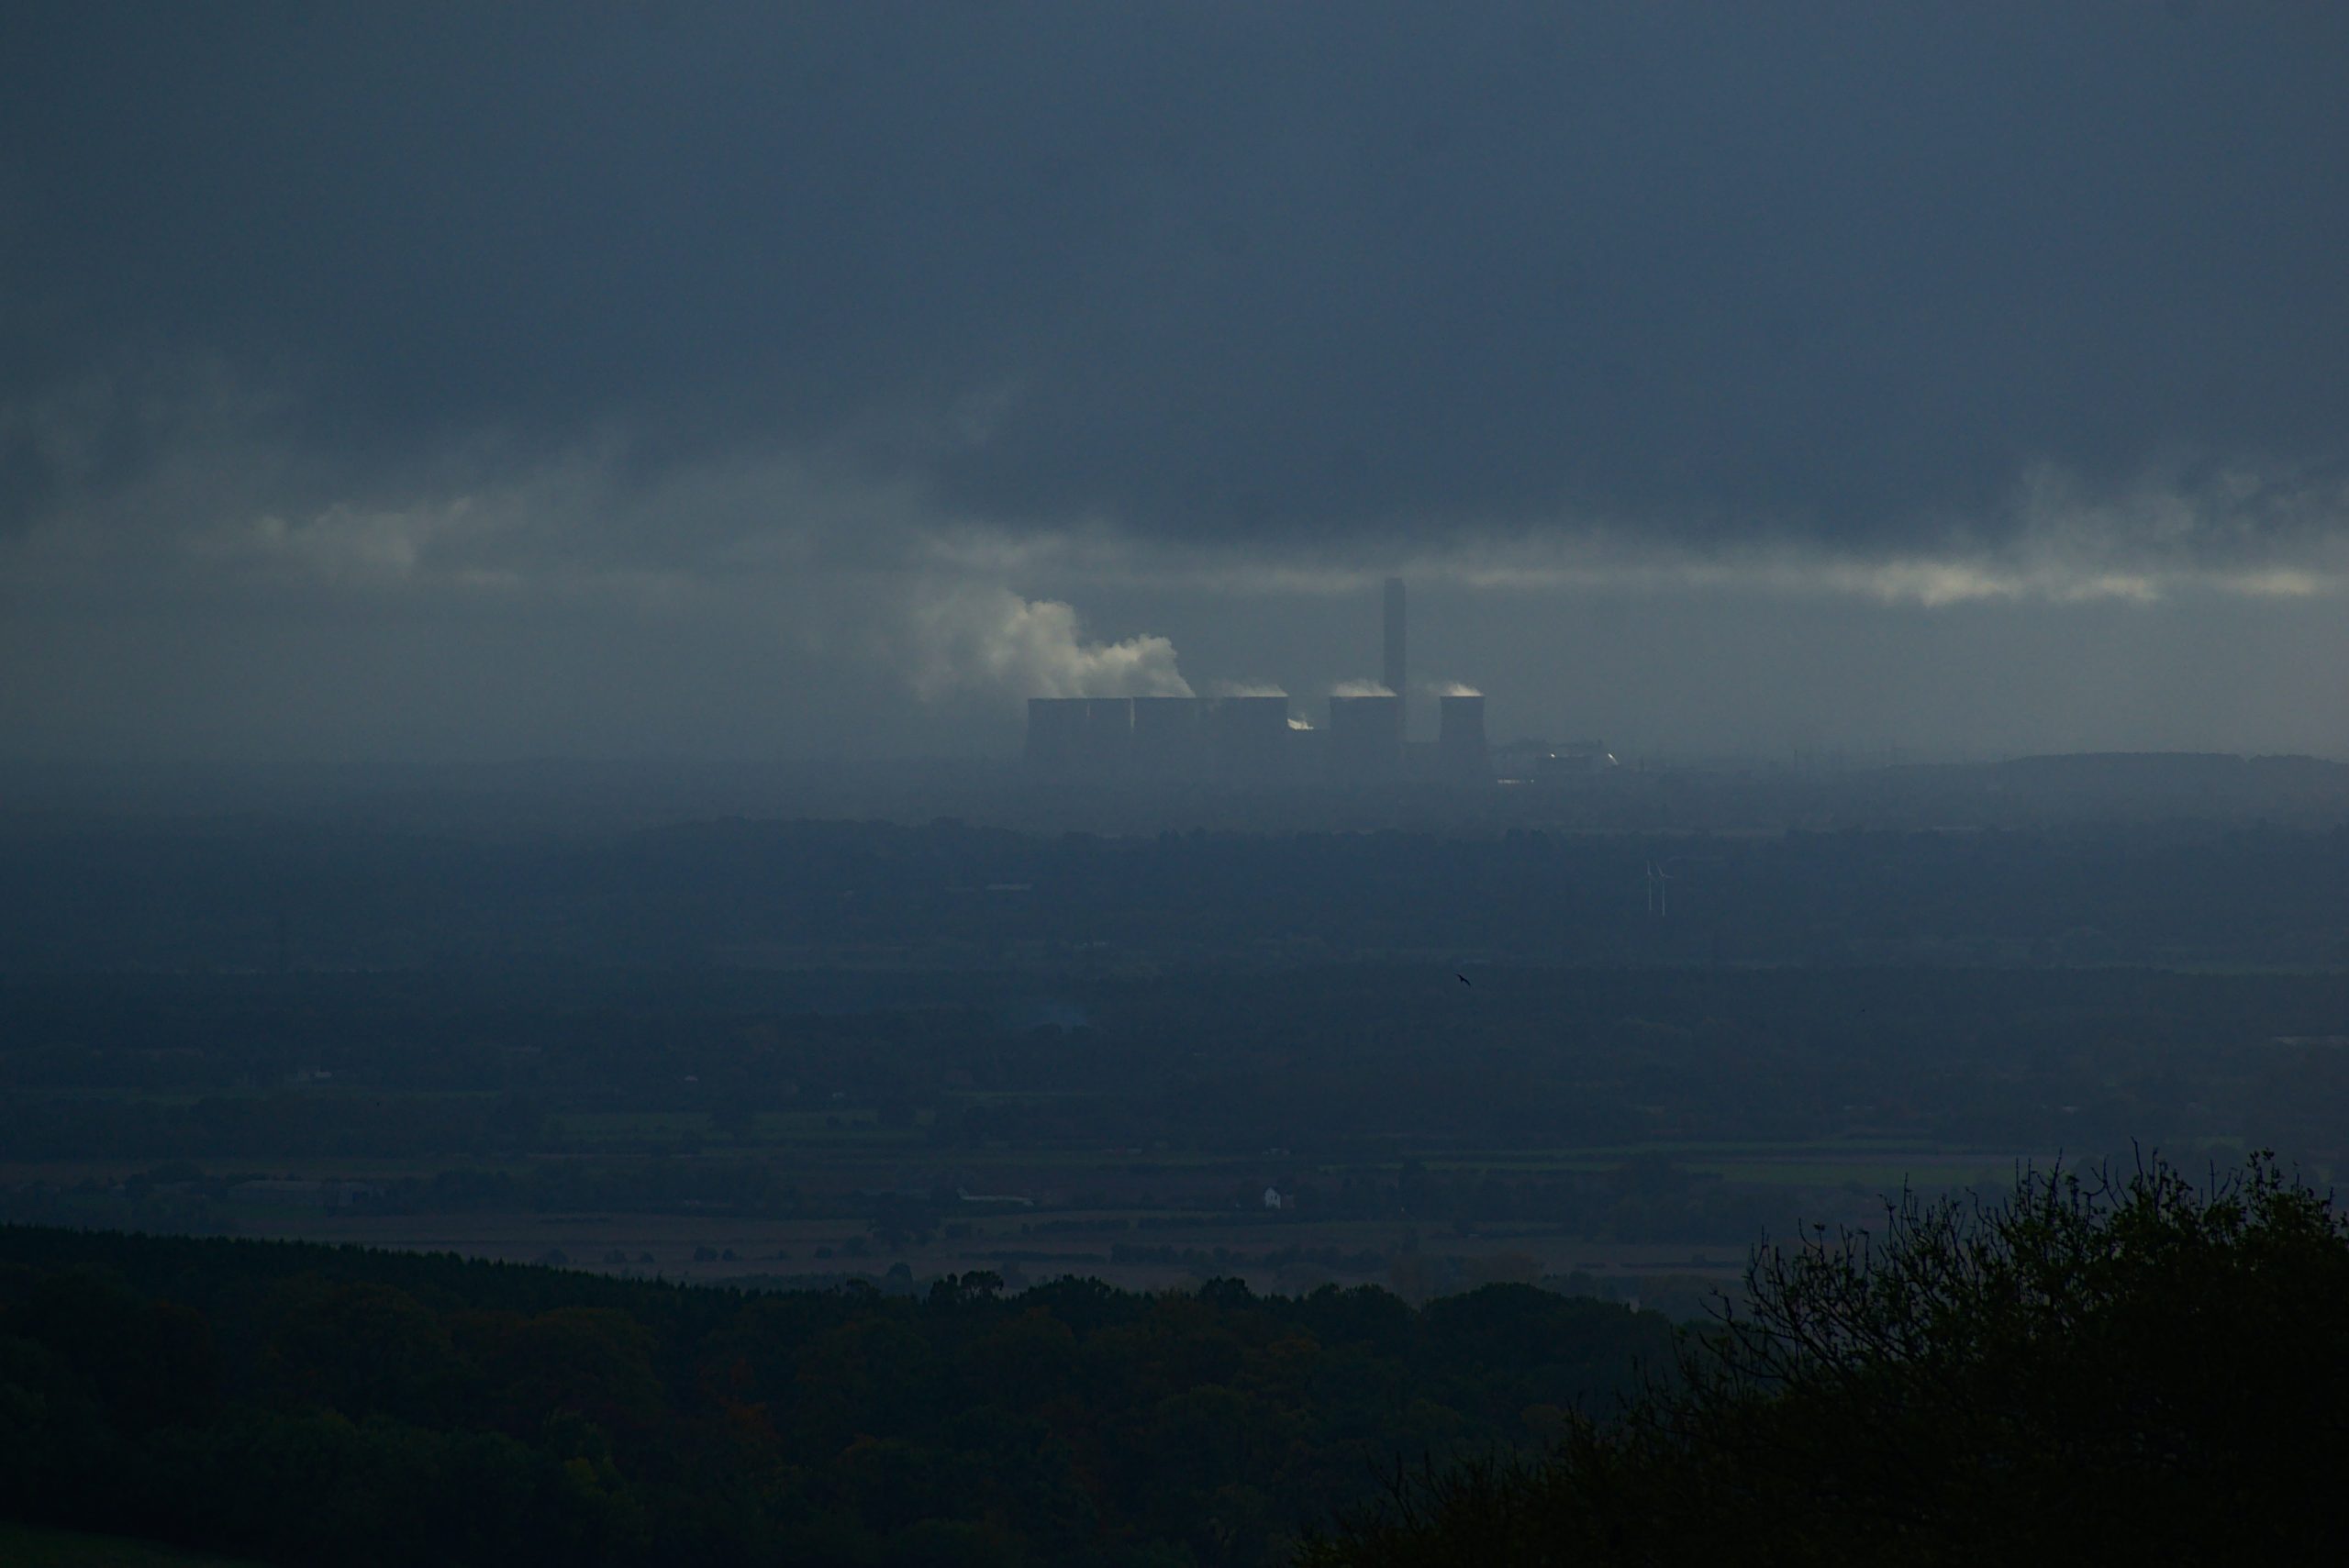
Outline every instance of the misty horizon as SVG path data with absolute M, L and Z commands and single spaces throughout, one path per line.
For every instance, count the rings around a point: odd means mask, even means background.
M 1487 697 L 1494 741 L 1602 737 L 1620 753 L 1664 759 L 1823 757 L 1965 762 L 2073 752 L 2203 751 L 2342 758 L 2349 722 L 2329 662 L 2287 655 L 2294 623 L 2267 610 L 2237 621 L 2206 605 L 2185 639 L 2169 606 L 2069 607 L 2042 616 L 2003 606 L 1915 610 L 1842 605 L 1790 616 L 1777 600 L 1725 606 L 1719 601 L 1542 598 L 1544 643 L 1572 650 L 1553 663 L 1522 649 L 1524 630 L 1492 613 L 1489 590 L 1423 590 L 1414 631 L 1439 673 L 1408 683 L 1414 739 L 1431 738 L 1433 698 L 1453 690 Z M 1174 638 L 1148 633 L 1099 644 L 1064 606 L 1024 603 L 1013 640 L 1022 653 L 988 690 L 798 685 L 700 668 L 666 639 L 643 646 L 620 691 L 562 694 L 491 656 L 458 678 L 464 650 L 444 639 L 366 673 L 380 689 L 306 710 L 316 662 L 242 669 L 189 712 L 135 711 L 136 726 L 102 728 L 86 707 L 72 722 L 17 723 L 0 755 L 14 764 L 366 763 L 401 761 L 467 766 L 543 760 L 695 763 L 1018 757 L 1027 696 L 1284 695 L 1301 721 L 1319 727 L 1328 697 L 1377 694 L 1375 603 L 1359 594 L 1306 598 L 1265 627 L 1208 610 L 1184 657 Z M 1835 673 L 1833 687 L 1784 686 L 1782 671 L 1832 666 L 1851 645 L 1880 657 Z M 2296 610 L 2330 638 L 2337 607 L 2327 602 Z M 395 703 L 383 683 L 433 688 L 431 702 Z M 1191 625 L 1182 621 L 1141 611 L 1134 625 Z

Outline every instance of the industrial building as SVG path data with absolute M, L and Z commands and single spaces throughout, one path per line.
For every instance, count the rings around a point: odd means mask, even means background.
M 1325 767 L 1333 783 L 1386 783 L 1402 777 L 1405 761 L 1404 709 L 1402 697 L 1396 695 L 1333 696 L 1329 701 L 1329 723 Z
M 1292 736 L 1288 698 L 1284 695 L 1223 697 L 1217 702 L 1218 770 L 1219 777 L 1230 783 L 1261 784 L 1285 782 L 1294 777 Z

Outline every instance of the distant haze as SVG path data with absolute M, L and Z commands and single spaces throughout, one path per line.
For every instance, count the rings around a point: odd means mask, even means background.
M 0 17 L 0 753 L 20 758 L 297 759 L 1013 754 L 1023 696 L 1286 690 L 1303 716 L 1380 668 L 1381 579 L 1409 582 L 1411 702 L 1454 684 L 1489 693 L 1493 735 L 1601 736 L 1617 751 L 1887 750 L 1923 755 L 2158 748 L 2349 752 L 2349 7 L 2308 6 L 1236 6 L 206 8 L 90 2 Z

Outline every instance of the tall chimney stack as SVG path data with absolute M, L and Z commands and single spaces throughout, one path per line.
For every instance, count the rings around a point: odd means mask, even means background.
M 1385 580 L 1384 597 L 1384 684 L 1397 699 L 1405 702 L 1405 728 L 1408 732 L 1405 588 L 1402 578 L 1391 576 Z

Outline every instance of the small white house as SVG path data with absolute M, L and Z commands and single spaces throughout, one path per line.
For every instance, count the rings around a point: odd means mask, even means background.
M 1275 1188 L 1268 1186 L 1264 1191 L 1263 1198 L 1264 1207 L 1267 1209 L 1275 1210 L 1282 1208 L 1286 1201 L 1282 1194 Z

